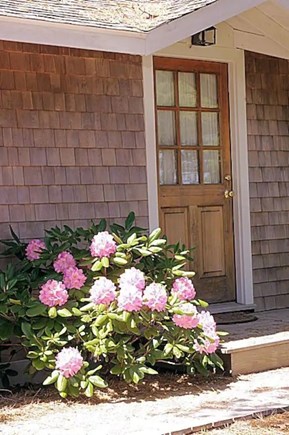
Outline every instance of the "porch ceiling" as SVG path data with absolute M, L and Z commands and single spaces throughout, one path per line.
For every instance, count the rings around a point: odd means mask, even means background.
M 289 59 L 289 5 L 284 0 L 276 1 L 267 1 L 256 7 L 244 12 L 237 16 L 230 18 L 227 22 L 234 32 L 234 43 L 236 48 L 241 48 L 247 50 L 284 58 Z

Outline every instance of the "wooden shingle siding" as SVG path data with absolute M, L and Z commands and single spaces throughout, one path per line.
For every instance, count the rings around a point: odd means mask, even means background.
M 93 219 L 107 218 L 111 221 L 122 221 L 132 209 L 136 212 L 138 225 L 148 227 L 145 142 L 144 131 L 143 97 L 141 57 L 127 55 L 0 41 L 0 238 L 8 237 L 8 223 L 24 238 L 41 237 L 44 229 L 56 224 L 65 223 L 72 226 L 86 225 Z
M 289 307 L 289 61 L 247 52 L 246 57 L 247 111 L 248 125 L 249 169 L 251 208 L 251 221 L 254 291 L 255 302 L 258 309 L 269 309 Z

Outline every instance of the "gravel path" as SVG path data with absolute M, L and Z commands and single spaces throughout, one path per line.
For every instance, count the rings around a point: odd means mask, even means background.
M 152 394 L 148 399 L 135 397 L 134 399 L 117 400 L 112 403 L 106 403 L 92 404 L 78 403 L 67 405 L 57 401 L 47 407 L 43 415 L 37 415 L 37 404 L 31 405 L 31 415 L 23 420 L 14 420 L 0 423 L 0 433 L 7 435 L 25 434 L 30 435 L 61 435 L 66 434 L 89 435 L 93 434 L 102 435 L 158 435 L 187 428 L 225 419 L 234 418 L 274 408 L 284 408 L 289 406 L 289 367 L 268 372 L 241 376 L 237 379 L 229 379 L 224 383 L 220 383 L 220 389 L 215 384 L 213 388 L 200 388 L 189 394 L 175 394 L 162 398 L 157 397 L 154 401 Z

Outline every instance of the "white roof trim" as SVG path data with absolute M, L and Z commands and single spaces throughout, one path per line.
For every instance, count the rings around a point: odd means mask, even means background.
M 29 19 L 22 19 L 6 17 L 0 17 L 0 40 L 5 40 L 59 46 L 84 49 L 136 54 L 145 54 L 145 44 L 146 34 L 123 31 L 96 28 L 58 23 L 54 23 Z

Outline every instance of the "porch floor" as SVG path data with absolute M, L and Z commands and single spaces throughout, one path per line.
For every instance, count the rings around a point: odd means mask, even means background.
M 228 336 L 224 337 L 224 342 L 221 347 L 221 351 L 227 371 L 234 375 L 258 372 L 280 368 L 289 366 L 289 309 L 282 309 L 256 313 L 257 320 L 251 322 L 226 325 L 219 325 L 219 330 L 229 332 Z
M 219 325 L 219 330 L 225 331 L 230 334 L 223 339 L 228 342 L 239 340 L 254 339 L 254 338 L 289 332 L 289 309 L 281 309 L 277 310 L 258 312 L 254 313 L 258 319 L 253 322 L 224 325 Z

